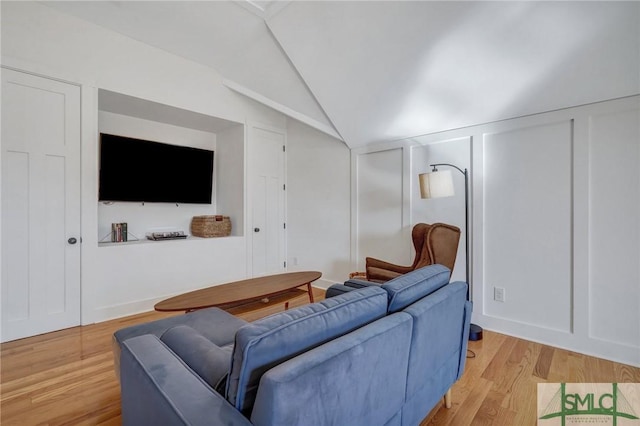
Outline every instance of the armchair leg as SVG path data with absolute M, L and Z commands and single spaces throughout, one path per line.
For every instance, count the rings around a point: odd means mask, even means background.
M 445 394 L 444 396 L 445 406 L 447 409 L 451 408 L 452 404 L 451 399 L 451 389 L 449 389 Z

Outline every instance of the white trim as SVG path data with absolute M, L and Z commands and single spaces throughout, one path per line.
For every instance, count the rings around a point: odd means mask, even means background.
M 223 85 L 236 92 L 279 112 L 287 116 L 303 123 L 332 137 L 344 142 L 343 138 L 331 127 L 314 119 L 296 111 L 271 99 L 264 96 L 233 81 L 228 79 L 223 79 L 222 81 Z
M 84 84 L 81 88 L 81 169 L 80 173 L 81 179 L 81 290 L 81 324 L 83 325 L 94 322 L 95 292 L 95 285 L 91 280 L 86 265 L 98 243 L 97 231 L 98 225 L 97 203 L 92 203 L 90 207 L 86 200 L 96 199 L 97 189 L 92 183 L 97 183 L 97 177 L 92 172 L 99 170 L 98 161 L 98 88 Z
M 58 82 L 71 85 L 73 86 L 82 87 L 82 84 L 76 81 L 73 81 L 57 77 L 51 77 L 47 75 L 40 72 L 36 72 L 30 71 L 30 68 L 26 67 L 20 67 L 9 65 L 4 62 L 0 64 L 0 68 L 25 74 Z
M 148 312 L 154 311 L 154 306 L 159 302 L 172 296 L 163 296 L 146 299 L 143 299 L 125 303 L 107 306 L 98 307 L 93 310 L 92 315 L 92 321 L 83 323 L 82 325 L 87 325 L 93 323 L 97 323 Z
M 30 61 L 3 55 L 0 58 L 0 65 L 3 68 L 10 69 L 28 74 L 50 79 L 73 85 L 80 86 L 86 85 L 95 86 L 95 82 L 82 79 L 75 75 L 68 74 L 48 65 L 44 65 Z
M 293 0 L 273 0 L 267 4 L 263 7 L 259 4 L 252 0 L 245 0 L 243 1 L 234 1 L 233 3 L 257 16 L 265 21 L 272 18 L 290 4 Z

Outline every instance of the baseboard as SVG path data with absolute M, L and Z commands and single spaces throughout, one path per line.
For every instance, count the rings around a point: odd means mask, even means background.
M 111 320 L 141 313 L 153 311 L 155 304 L 173 295 L 165 295 L 165 296 L 141 300 L 114 305 L 101 307 L 97 308 L 85 316 L 87 321 L 83 321 L 83 325 Z M 338 281 L 320 278 L 312 283 L 312 287 L 314 287 L 325 290 Z
M 155 304 L 165 299 L 170 296 L 163 297 L 160 297 L 124 303 L 122 304 L 108 306 L 96 308 L 90 315 L 87 322 L 83 324 L 96 323 L 121 318 L 127 316 L 153 311 Z
M 482 327 L 487 330 L 554 347 L 616 362 L 640 368 L 640 352 L 638 346 L 627 345 L 599 340 L 584 335 L 548 329 L 531 325 L 488 316 L 479 315 L 475 318 Z
M 324 279 L 320 278 L 312 283 L 312 287 L 314 287 L 319 288 L 325 290 L 329 288 L 330 286 L 335 284 L 341 282 L 336 280 Z

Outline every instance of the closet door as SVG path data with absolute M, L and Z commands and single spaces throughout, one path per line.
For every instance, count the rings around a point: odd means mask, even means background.
M 80 324 L 80 88 L 74 85 L 2 68 L 2 135 L 1 144 L 2 168 L 2 342 L 74 326 Z
M 251 126 L 249 136 L 249 164 L 251 207 L 251 263 L 252 277 L 280 273 L 286 269 L 285 236 L 285 168 L 284 164 L 285 154 L 284 149 L 286 138 L 284 131 L 256 126 Z

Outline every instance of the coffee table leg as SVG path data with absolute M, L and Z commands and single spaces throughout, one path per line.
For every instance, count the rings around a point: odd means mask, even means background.
M 307 283 L 307 287 L 309 296 L 310 303 L 314 303 L 314 299 L 313 294 L 311 283 L 309 283 L 311 282 Z

